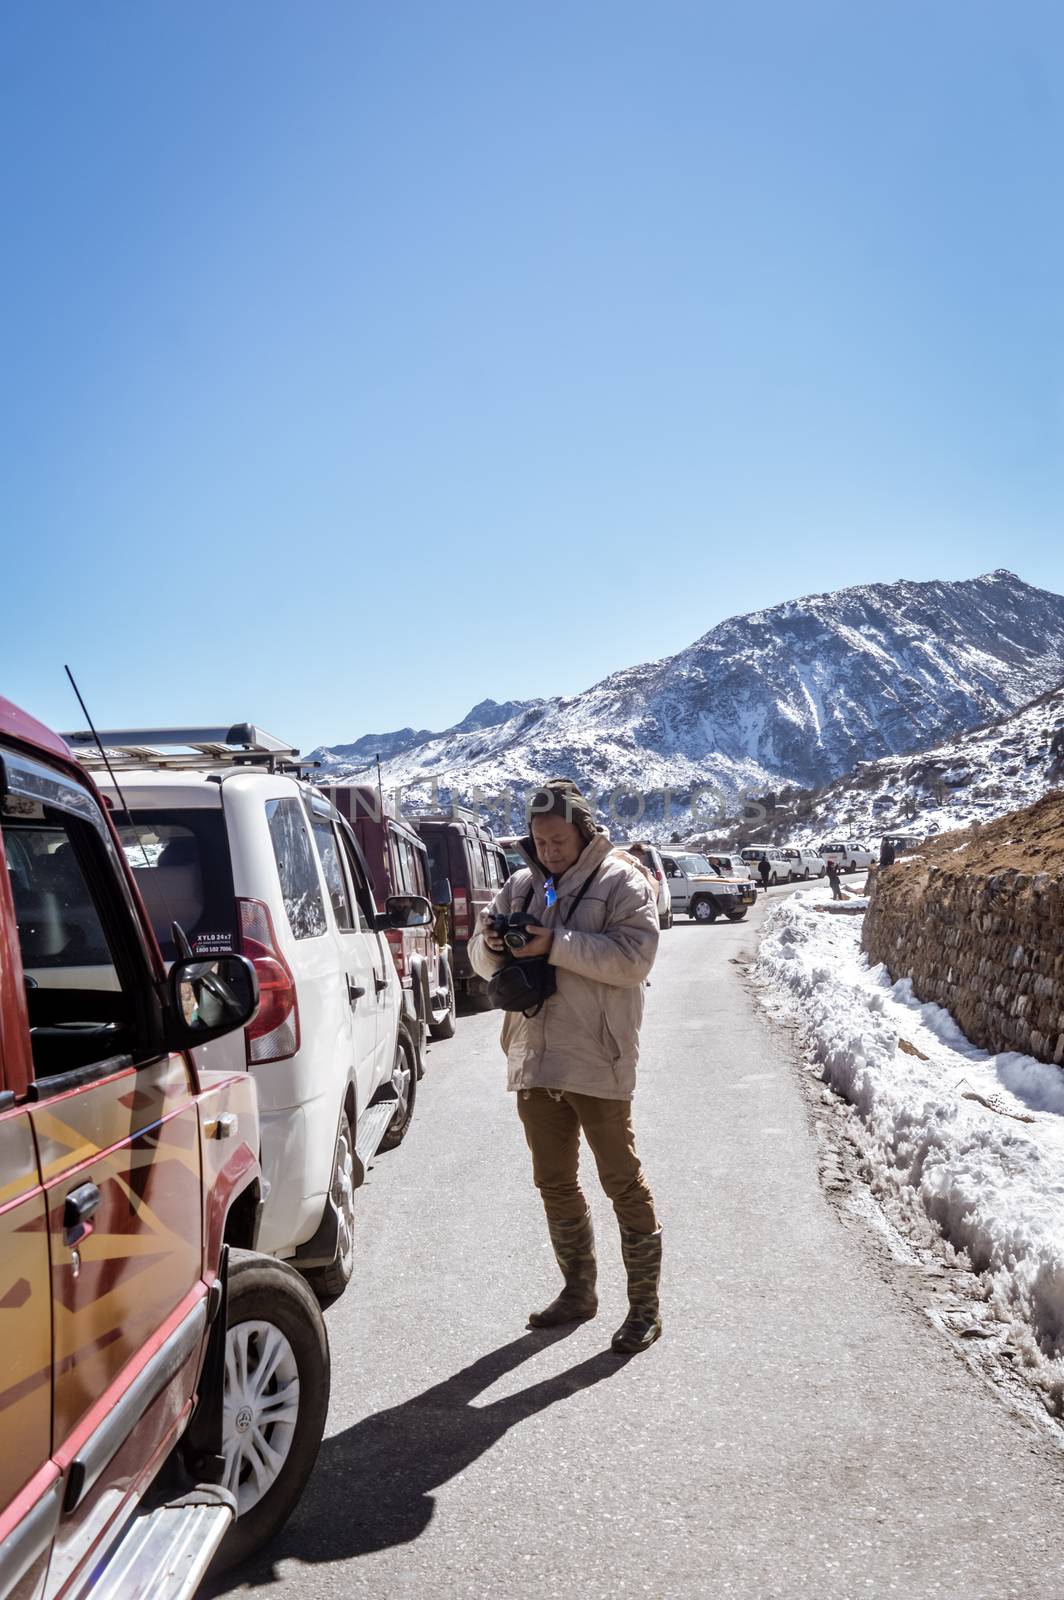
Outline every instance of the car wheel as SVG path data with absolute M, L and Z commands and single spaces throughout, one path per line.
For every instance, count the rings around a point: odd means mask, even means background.
M 660 925 L 662 930 L 666 931 L 672 928 L 673 924 L 673 915 L 671 909 L 666 914 Z
M 848 870 L 851 874 L 857 872 L 857 866 L 856 861 L 851 861 Z
M 328 1267 L 309 1269 L 304 1273 L 306 1280 L 321 1300 L 333 1301 L 346 1290 L 353 1273 L 355 1248 L 354 1155 L 355 1144 L 354 1133 L 349 1114 L 345 1110 L 342 1116 L 330 1192 L 338 1223 L 338 1247 L 335 1261 Z
M 714 902 L 707 898 L 699 898 L 694 901 L 690 908 L 689 914 L 694 921 L 703 924 L 711 924 L 717 919 L 718 909 Z
M 747 909 L 745 906 L 736 911 L 727 911 L 726 915 L 729 921 L 737 923 L 745 919 L 747 913 Z
M 242 1561 L 277 1533 L 295 1507 L 314 1465 L 326 1422 L 330 1384 L 330 1358 L 324 1321 L 316 1299 L 301 1277 L 285 1264 L 253 1252 L 232 1249 L 229 1258 L 223 1425 L 224 1485 L 237 1500 L 237 1520 L 220 1547 L 214 1570 L 218 1571 Z
M 396 1111 L 379 1147 L 383 1151 L 395 1148 L 403 1141 L 412 1119 L 416 1095 L 417 1077 L 413 1048 L 404 1035 L 400 1034 L 397 1040 L 396 1051 L 391 1080 L 397 1096 Z
M 770 882 L 772 886 L 778 886 L 778 874 L 774 871 L 771 875 Z
M 456 1031 L 457 1008 L 455 986 L 449 956 L 445 953 L 440 954 L 440 988 L 446 997 L 447 1005 L 439 1020 L 431 1021 L 429 1029 L 429 1037 L 434 1040 L 444 1040 L 453 1037 Z

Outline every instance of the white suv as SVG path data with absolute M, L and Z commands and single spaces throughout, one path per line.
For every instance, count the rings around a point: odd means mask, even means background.
M 836 861 L 841 871 L 857 872 L 862 869 L 866 869 L 874 864 L 876 857 L 862 845 L 855 841 L 836 841 L 820 845 L 819 854 L 826 861 L 832 859 Z
M 431 907 L 417 896 L 394 896 L 378 914 L 360 849 L 351 828 L 319 791 L 299 779 L 295 751 L 246 724 L 230 728 L 101 733 L 114 778 L 86 734 L 66 736 L 111 804 L 131 867 L 168 963 L 181 955 L 239 951 L 255 964 L 261 996 L 259 1012 L 245 1031 L 210 1044 L 203 1065 L 251 1070 L 259 1093 L 264 1198 L 257 1248 L 291 1261 L 325 1297 L 340 1294 L 353 1274 L 355 1193 L 376 1150 L 399 1144 L 412 1117 L 419 1065 L 416 1043 L 403 1020 L 401 987 L 383 929 L 431 922 Z

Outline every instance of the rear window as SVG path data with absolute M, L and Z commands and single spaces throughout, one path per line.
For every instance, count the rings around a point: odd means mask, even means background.
M 283 798 L 266 801 L 266 814 L 277 866 L 285 911 L 293 935 L 297 940 L 326 934 L 327 926 L 319 879 L 302 806 L 296 798 Z
M 448 840 L 446 833 L 433 831 L 424 835 L 424 841 L 427 849 L 430 877 L 434 884 L 452 877 L 449 860 Z
M 171 930 L 176 920 L 197 956 L 237 949 L 234 891 L 225 822 L 221 808 L 185 810 L 135 810 L 132 824 L 119 825 L 118 833 L 165 959 L 172 962 L 178 955 Z

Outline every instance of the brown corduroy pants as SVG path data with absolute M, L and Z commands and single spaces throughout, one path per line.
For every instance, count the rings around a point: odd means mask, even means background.
M 611 1201 L 620 1225 L 640 1233 L 654 1233 L 658 1227 L 653 1198 L 635 1150 L 630 1101 L 606 1099 L 563 1091 L 556 1095 L 544 1088 L 517 1092 L 518 1111 L 532 1158 L 534 1182 L 541 1196 L 549 1220 L 579 1220 L 589 1208 L 579 1182 L 580 1135 L 582 1130 L 593 1153 L 602 1187 Z

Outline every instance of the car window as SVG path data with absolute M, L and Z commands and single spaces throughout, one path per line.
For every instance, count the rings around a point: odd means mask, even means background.
M 412 885 L 412 892 L 431 898 L 426 852 L 421 848 L 411 843 L 410 847 L 413 872 Z
M 348 887 L 341 864 L 340 849 L 331 818 L 310 811 L 309 819 L 330 901 L 338 928 L 342 931 L 352 930 L 355 926 L 355 919 Z
M 158 1042 L 149 1037 L 144 996 L 151 980 L 115 849 L 100 820 L 89 822 L 89 796 L 71 784 L 73 798 L 86 812 L 85 818 L 14 792 L 4 795 L 0 821 L 26 986 L 34 1076 L 41 1082 L 89 1067 L 112 1072 L 158 1056 Z M 18 782 L 14 760 L 8 770 L 9 784 Z M 52 788 L 57 794 L 69 786 L 59 781 Z
M 428 857 L 430 877 L 433 883 L 451 877 L 446 833 L 433 831 L 423 835 Z
M 487 888 L 487 880 L 483 846 L 476 840 L 466 839 L 466 849 L 469 866 L 470 882 L 473 887 L 482 888 Z
M 265 805 L 267 820 L 277 866 L 285 913 L 293 936 L 298 939 L 322 936 L 328 931 L 319 879 L 302 804 L 295 797 L 268 800 Z
M 221 809 L 198 809 L 182 811 L 156 810 L 133 812 L 133 823 L 118 827 L 124 850 L 166 961 L 177 959 L 171 925 L 177 920 L 195 954 L 211 954 L 236 949 L 236 916 L 232 874 L 225 820 Z
M 346 871 L 353 890 L 357 909 L 365 930 L 372 931 L 377 911 L 377 905 L 367 874 L 363 869 L 359 851 L 355 843 L 354 836 L 342 822 L 338 830 Z

